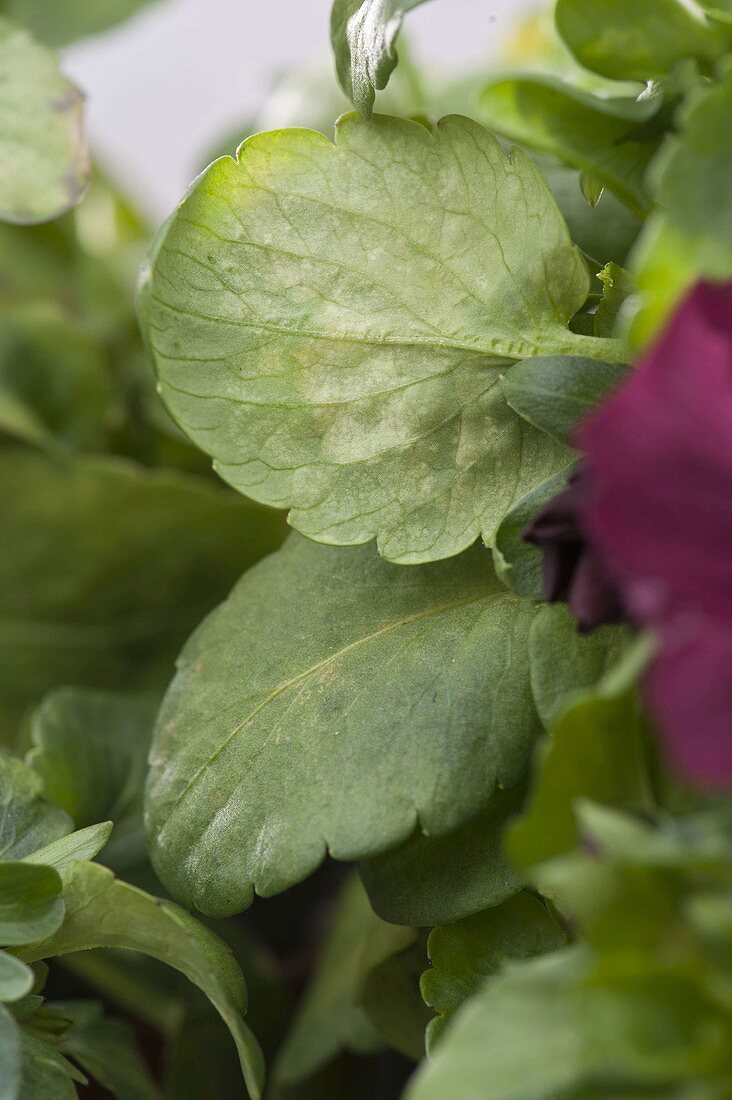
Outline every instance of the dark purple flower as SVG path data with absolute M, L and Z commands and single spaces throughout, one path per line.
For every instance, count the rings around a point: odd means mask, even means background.
M 543 556 L 544 592 L 549 602 L 566 601 L 582 632 L 587 632 L 602 624 L 621 621 L 623 615 L 618 590 L 593 547 L 588 544 L 580 523 L 580 512 L 587 495 L 586 478 L 583 468 L 579 466 L 569 478 L 568 488 L 550 500 L 537 514 L 522 532 L 522 539 L 539 547 Z
M 702 283 L 683 302 L 663 335 L 616 394 L 584 427 L 579 435 L 591 473 L 591 492 L 582 510 L 582 526 L 613 574 L 632 619 L 657 629 L 661 645 L 648 679 L 649 699 L 675 763 L 686 776 L 708 784 L 727 785 L 732 781 L 732 283 L 718 286 Z

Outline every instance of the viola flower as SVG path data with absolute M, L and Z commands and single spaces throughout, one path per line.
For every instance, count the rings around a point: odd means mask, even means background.
M 580 522 L 580 512 L 587 495 L 587 481 L 584 469 L 581 465 L 570 475 L 568 488 L 550 500 L 537 514 L 522 532 L 522 539 L 535 545 L 542 551 L 543 559 L 544 593 L 549 602 L 566 602 L 581 631 L 585 633 L 603 624 L 619 622 L 624 618 L 619 592 L 606 567 L 593 546 L 587 541 Z
M 578 439 L 587 456 L 591 482 L 581 512 L 581 526 L 596 552 L 601 554 L 621 592 L 624 606 L 635 621 L 656 628 L 661 645 L 648 679 L 649 701 L 676 766 L 691 779 L 717 786 L 732 783 L 732 282 L 723 285 L 699 284 L 683 302 L 663 335 L 617 392 L 584 426 Z

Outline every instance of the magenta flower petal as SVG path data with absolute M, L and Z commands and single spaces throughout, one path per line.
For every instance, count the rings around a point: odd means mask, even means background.
M 677 629 L 678 638 L 669 627 L 665 631 L 661 653 L 651 669 L 647 684 L 649 703 L 663 733 L 668 753 L 680 774 L 706 787 L 729 787 L 732 774 L 732 626 L 704 621 L 696 630 Z
M 732 285 L 699 284 L 680 307 L 665 333 L 611 400 L 582 429 L 579 440 L 586 453 L 593 495 L 583 511 L 582 526 L 617 582 L 632 618 L 657 628 L 662 642 L 648 681 L 650 700 L 673 759 L 688 777 L 717 785 L 732 782 Z
M 602 550 L 611 569 L 622 584 L 630 610 L 642 621 L 659 621 L 667 609 L 686 603 L 732 620 L 732 283 L 717 287 L 701 283 L 680 307 L 665 333 L 613 399 L 586 424 L 579 437 L 587 453 L 596 488 L 594 503 L 585 514 L 586 531 Z

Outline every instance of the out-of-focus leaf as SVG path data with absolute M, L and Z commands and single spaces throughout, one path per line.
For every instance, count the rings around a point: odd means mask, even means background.
M 155 700 L 80 689 L 61 688 L 46 697 L 29 721 L 32 748 L 27 757 L 29 764 L 44 778 L 46 796 L 70 814 L 77 826 L 83 827 L 102 820 L 115 822 L 115 833 L 104 857 L 117 869 L 141 861 L 145 853 L 142 820 L 142 799 L 147 757 L 157 705 Z
M 71 1020 L 71 1027 L 64 1033 L 60 1046 L 61 1052 L 75 1060 L 87 1074 L 120 1100 L 159 1100 L 160 1093 L 136 1047 L 133 1035 L 128 1025 L 119 1020 L 105 1016 L 101 1005 L 95 1002 L 75 1000 L 67 1002 L 54 1002 L 52 1007 Z
M 55 55 L 37 42 L 20 26 L 0 15 L 0 219 L 25 225 L 45 221 L 58 216 L 75 205 L 80 200 L 88 183 L 90 166 L 82 131 L 83 97 L 77 88 L 60 73 Z
M 479 990 L 487 978 L 496 974 L 507 960 L 530 957 L 554 951 L 565 943 L 565 936 L 543 903 L 531 894 L 522 892 L 498 906 L 473 915 L 453 924 L 432 929 L 428 942 L 428 952 L 432 967 L 422 974 L 421 989 L 425 1002 L 439 1014 L 430 1021 L 427 1031 L 427 1047 L 430 1054 L 434 1054 L 434 1044 L 458 1009 Z
M 114 688 L 158 685 L 169 677 L 174 655 L 193 626 L 223 596 L 244 568 L 277 546 L 283 533 L 281 517 L 195 478 L 162 471 L 151 472 L 121 460 L 90 458 L 55 462 L 32 452 L 0 450 L 0 524 L 6 549 L 0 564 L 0 736 L 11 737 L 19 714 L 49 689 L 65 683 Z
M 604 337 L 612 336 L 617 334 L 618 321 L 627 300 L 636 290 L 635 283 L 630 273 L 612 261 L 604 267 L 598 274 L 598 278 L 603 284 L 602 296 L 595 315 L 594 330 L 597 336 Z
M 178 671 L 159 715 L 147 795 L 147 826 L 155 868 L 170 890 L 213 916 L 229 915 L 250 905 L 254 891 L 269 897 L 314 872 L 327 852 L 345 862 L 374 855 L 409 838 L 418 823 L 427 834 L 443 836 L 486 809 L 496 787 L 511 787 L 521 779 L 538 724 L 528 686 L 527 635 L 536 609 L 507 591 L 491 572 L 489 552 L 478 546 L 457 558 L 408 570 L 383 561 L 373 547 L 325 548 L 293 534 L 282 550 L 245 576 L 227 601 L 200 626 L 178 661 Z
M 578 172 L 548 156 L 539 156 L 537 160 L 569 228 L 571 237 L 589 261 L 599 270 L 609 262 L 624 263 L 629 252 L 637 237 L 642 225 L 641 220 L 610 191 L 606 190 L 600 202 L 594 208 L 588 205 L 580 191 Z
M 44 1041 L 24 1028 L 21 1032 L 21 1044 L 22 1058 L 19 1100 L 77 1100 L 77 1092 L 74 1083 L 87 1083 L 85 1077 L 50 1043 Z
M 489 128 L 529 147 L 555 156 L 576 168 L 589 171 L 638 214 L 646 212 L 652 202 L 645 184 L 645 171 L 658 148 L 662 134 L 649 125 L 663 103 L 661 95 L 637 100 L 630 97 L 601 98 L 552 77 L 510 77 L 501 79 L 485 87 L 479 102 L 479 117 Z
M 0 1074 L 0 1100 L 17 1100 L 20 1081 L 21 1063 L 20 1031 L 15 1020 L 4 1005 L 0 1003 L 0 1066 L 3 1070 Z
M 360 1005 L 362 982 L 371 969 L 412 943 L 415 937 L 413 930 L 386 924 L 373 913 L 360 881 L 354 876 L 348 880 L 339 897 L 330 931 L 323 945 L 320 958 L 291 1030 L 279 1054 L 275 1069 L 275 1077 L 281 1084 L 290 1085 L 305 1079 L 331 1060 L 343 1049 L 365 1054 L 383 1046 L 383 1039 Z
M 30 29 L 37 38 L 53 46 L 62 46 L 75 39 L 99 33 L 125 20 L 148 5 L 153 0 L 65 0 L 59 3 L 46 3 L 41 0 L 2 0 L 0 10 Z
M 557 0 L 555 15 L 557 28 L 565 43 L 583 66 L 612 79 L 645 82 L 664 76 L 679 62 L 689 58 L 695 59 L 707 70 L 724 54 L 728 46 L 723 37 L 681 0 L 595 0 L 589 4 L 582 0 Z
M 30 962 L 99 947 L 122 947 L 147 954 L 180 971 L 206 994 L 227 1024 L 238 1049 L 242 1069 L 252 1100 L 257 1100 L 261 1093 L 264 1066 L 258 1044 L 244 1021 L 247 1004 L 247 992 L 242 974 L 230 951 L 222 941 L 178 906 L 154 897 L 119 880 L 108 869 L 96 864 L 83 862 L 72 865 L 64 887 L 65 916 L 56 933 L 46 940 L 21 949 L 16 953 L 25 961 Z
M 392 955 L 370 969 L 362 981 L 359 1002 L 371 1023 L 390 1046 L 412 1060 L 419 1061 L 425 1053 L 425 1031 L 430 1015 L 420 995 L 419 986 L 419 977 L 424 968 L 425 954 L 425 943 L 420 939 L 409 947 Z
M 495 793 L 486 811 L 462 827 L 442 837 L 431 837 L 419 832 L 399 847 L 361 863 L 361 876 L 375 911 L 387 921 L 403 925 L 426 926 L 449 923 L 503 901 L 522 887 L 522 878 L 503 850 L 503 833 L 506 823 L 521 808 L 524 792 L 522 788 Z

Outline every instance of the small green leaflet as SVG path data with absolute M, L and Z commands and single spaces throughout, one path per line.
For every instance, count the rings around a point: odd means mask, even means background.
M 728 42 L 681 0 L 588 0 L 557 0 L 555 11 L 556 26 L 565 43 L 582 65 L 611 79 L 645 82 L 668 74 L 678 62 L 688 58 L 695 58 L 706 71 L 730 48 Z
M 427 1032 L 427 1046 L 430 1054 L 434 1053 L 434 1044 L 455 1012 L 480 989 L 486 979 L 494 975 L 508 959 L 526 958 L 555 950 L 564 944 L 566 938 L 544 904 L 531 894 L 521 892 L 501 905 L 473 915 L 453 924 L 432 929 L 428 941 L 428 952 L 432 967 L 422 975 L 421 988 L 424 999 L 439 1015 L 430 1022 Z
M 0 950 L 0 1002 L 11 1002 L 23 997 L 30 992 L 34 979 L 33 972 L 22 962 L 6 952 Z M 1 1057 L 0 1064 L 3 1064 Z
M 359 544 L 376 537 L 383 557 L 407 564 L 453 556 L 481 536 L 489 543 L 502 516 L 526 491 L 567 463 L 567 453 L 511 413 L 500 390 L 500 376 L 518 359 L 543 354 L 577 354 L 613 361 L 623 358 L 622 344 L 571 333 L 566 324 L 587 298 L 590 277 L 545 182 L 530 158 L 518 150 L 509 157 L 482 127 L 457 115 L 443 119 L 433 133 L 413 122 L 377 116 L 370 122 L 349 114 L 338 125 L 336 145 L 312 131 L 288 130 L 255 136 L 241 146 L 237 160 L 222 157 L 199 180 L 160 235 L 141 283 L 140 310 L 164 399 L 175 419 L 201 448 L 214 456 L 218 473 L 242 492 L 271 505 L 290 508 L 290 523 L 307 536 L 325 543 Z
M 21 860 L 71 832 L 74 823 L 67 814 L 41 797 L 43 783 L 40 777 L 20 761 L 0 752 L 0 860 Z
M 178 906 L 154 897 L 115 878 L 111 871 L 94 863 L 78 862 L 72 866 L 64 886 L 65 917 L 57 932 L 47 939 L 18 950 L 19 957 L 28 962 L 100 947 L 126 948 L 147 954 L 180 971 L 207 995 L 229 1028 L 236 1043 L 243 1072 L 252 1100 L 258 1100 L 263 1082 L 263 1061 L 258 1045 L 243 1019 L 247 1004 L 247 992 L 241 972 L 229 948 L 211 932 Z
M 0 200 L 0 219 L 21 224 L 42 222 L 58 216 L 75 205 L 81 199 L 89 180 L 90 166 L 82 131 L 83 97 L 77 88 L 60 73 L 55 56 L 36 42 L 23 28 L 0 16 Z
M 62 883 L 60 876 L 52 867 L 22 862 L 0 862 L 0 945 L 26 944 L 45 937 L 55 931 L 63 920 L 64 906 L 61 899 Z
M 539 600 L 544 599 L 544 559 L 540 549 L 522 538 L 522 534 L 527 525 L 536 515 L 542 506 L 567 487 L 567 479 L 574 466 L 541 483 L 513 506 L 499 526 L 492 549 L 494 565 L 497 574 L 506 585 L 520 595 Z
M 226 602 L 205 621 L 187 645 L 158 719 L 147 796 L 147 825 L 153 863 L 174 895 L 212 915 L 229 915 L 249 906 L 254 892 L 271 896 L 306 877 L 327 854 L 345 862 L 373 855 L 408 839 L 419 822 L 426 833 L 442 836 L 484 810 L 496 785 L 511 787 L 520 780 L 539 725 L 530 694 L 527 639 L 536 608 L 507 591 L 491 572 L 489 552 L 477 547 L 455 559 L 406 570 L 383 561 L 372 546 L 340 549 L 321 547 L 294 534 L 282 550 L 245 574 Z
M 369 117 L 373 108 L 376 91 L 385 88 L 398 60 L 395 45 L 405 14 L 426 0 L 335 0 L 331 14 L 331 38 L 340 84 L 357 109 Z

